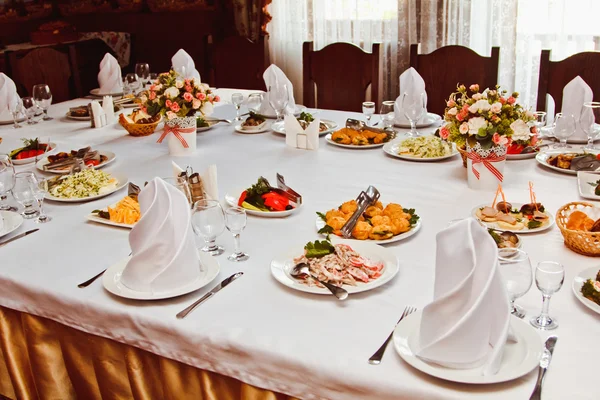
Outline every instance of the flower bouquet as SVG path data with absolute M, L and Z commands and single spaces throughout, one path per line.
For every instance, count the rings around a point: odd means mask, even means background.
M 534 146 L 537 142 L 537 133 L 536 128 L 530 126 L 530 122 L 535 120 L 535 116 L 517 103 L 518 93 L 514 92 L 510 96 L 498 86 L 493 89 L 486 89 L 481 93 L 479 85 L 475 84 L 467 88 L 463 85 L 459 85 L 456 92 L 450 95 L 444 115 L 445 124 L 440 128 L 439 134 L 441 138 L 455 143 L 465 156 L 468 172 L 468 183 L 471 188 L 480 189 L 496 189 L 498 183 L 503 181 L 503 170 L 507 152 L 514 154 L 520 153 L 526 146 Z
M 174 71 L 169 72 L 161 73 L 156 81 L 152 83 L 148 91 L 141 96 L 142 104 L 142 110 L 152 117 L 159 114 L 163 116 L 165 120 L 164 130 L 158 141 L 160 144 L 167 137 L 170 155 L 186 155 L 194 152 L 196 148 L 196 114 L 200 113 L 205 117 L 213 113 L 213 104 L 220 101 L 219 97 L 213 94 L 208 85 L 192 79 L 184 79 Z

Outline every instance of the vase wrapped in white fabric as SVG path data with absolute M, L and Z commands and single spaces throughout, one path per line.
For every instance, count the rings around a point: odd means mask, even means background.
M 197 127 L 196 117 L 192 116 L 188 116 L 184 117 L 177 117 L 170 119 L 166 119 L 164 125 L 163 132 L 157 142 L 161 143 L 166 137 L 169 150 L 169 154 L 173 156 L 186 156 L 194 154 L 197 148 L 196 139 L 196 133 Z
M 13 109 L 20 99 L 16 89 L 16 86 L 13 80 L 3 73 L 0 73 L 0 120 L 4 121 L 5 120 L 9 121 L 13 119 L 12 115 L 10 110 Z
M 296 107 L 293 91 L 293 86 L 291 82 L 280 68 L 273 64 L 272 64 L 263 72 L 263 77 L 267 90 L 272 86 L 279 88 L 283 85 L 287 85 L 288 102 L 285 111 L 286 114 L 294 114 Z M 264 97 L 259 113 L 267 115 L 275 115 L 275 111 L 270 104 L 269 99 L 270 93 L 267 93 Z M 281 90 L 275 90 L 274 93 L 286 93 Z
M 123 84 L 120 66 L 116 58 L 109 53 L 106 53 L 100 64 L 100 70 L 98 75 L 99 91 L 100 94 L 117 94 L 123 92 Z
M 176 289 L 196 280 L 201 275 L 200 264 L 194 240 L 194 236 L 191 226 L 191 215 L 188 201 L 183 193 L 175 187 L 158 178 L 154 178 L 139 194 L 138 199 L 140 204 L 141 218 L 130 232 L 129 239 L 132 255 L 122 274 L 121 282 L 129 288 L 136 291 L 157 293 Z
M 573 115 L 576 121 L 579 122 L 582 107 L 584 102 L 589 102 L 593 101 L 593 92 L 591 88 L 580 76 L 577 76 L 564 87 L 563 92 L 562 113 L 566 115 Z M 587 140 L 587 134 L 582 129 L 579 123 L 577 123 L 575 132 L 570 139 L 575 139 L 583 141 Z
M 510 320 L 509 299 L 498 266 L 498 252 L 496 244 L 485 228 L 474 219 L 470 218 L 455 223 L 437 234 L 437 242 L 434 301 L 423 309 L 420 327 L 416 355 L 423 360 L 451 368 L 462 369 L 475 368 L 481 366 L 483 375 L 492 375 L 498 372 L 506 342 L 509 337 Z
M 400 75 L 399 80 L 400 96 L 396 99 L 394 108 L 395 118 L 395 123 L 402 124 L 408 124 L 410 123 L 404 114 L 402 106 L 402 97 L 405 92 L 411 95 L 417 96 L 421 93 L 423 93 L 425 97 L 425 104 L 427 104 L 427 95 L 424 80 L 412 66 Z M 417 123 L 423 122 L 427 117 L 427 110 L 426 107 L 421 118 Z
M 199 83 L 201 82 L 201 78 L 199 73 L 195 67 L 195 64 L 191 56 L 184 50 L 180 49 L 172 58 L 172 66 L 173 70 L 179 73 L 183 78 L 188 79 L 195 79 Z

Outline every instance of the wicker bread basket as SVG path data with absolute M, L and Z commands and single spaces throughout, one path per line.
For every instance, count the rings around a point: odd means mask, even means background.
M 143 124 L 131 123 L 127 122 L 124 118 L 119 118 L 119 122 L 126 130 L 130 135 L 137 137 L 141 137 L 150 135 L 155 132 L 158 125 L 161 121 L 161 119 L 155 122 L 147 124 Z
M 586 209 L 595 207 L 593 204 L 585 202 L 572 202 L 565 205 L 558 210 L 556 216 L 556 222 L 563 236 L 565 245 L 570 249 L 580 254 L 588 256 L 599 257 L 600 255 L 600 232 L 593 232 L 567 229 L 567 223 L 570 215 L 573 211 L 577 210 L 585 212 Z
M 463 164 L 463 167 L 467 168 L 467 153 L 465 148 L 461 146 L 456 146 L 457 149 L 461 156 Z

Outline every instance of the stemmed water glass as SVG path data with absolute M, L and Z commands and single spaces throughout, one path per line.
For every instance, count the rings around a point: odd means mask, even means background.
M 15 183 L 12 192 L 14 197 L 24 208 L 22 214 L 25 219 L 32 219 L 39 215 L 39 211 L 35 209 L 34 205 L 37 201 L 38 183 L 33 172 L 20 172 L 15 175 Z
M 367 122 L 366 123 L 367 126 L 370 126 L 370 121 L 372 116 L 375 112 L 375 103 L 370 101 L 366 101 L 362 103 L 362 111 L 364 115 Z
M 416 137 L 420 136 L 420 133 L 416 130 L 416 126 L 417 122 L 421 119 L 426 108 L 426 103 L 425 105 L 426 98 L 424 93 L 412 93 L 404 92 L 402 96 L 401 103 L 402 110 L 405 116 L 409 121 L 411 126 L 411 129 L 407 136 Z
M 236 116 L 235 121 L 241 121 L 240 111 L 242 103 L 243 103 L 244 97 L 242 93 L 233 93 L 231 99 L 233 105 L 235 106 L 236 110 Z
M 38 84 L 33 87 L 33 97 L 35 101 L 37 106 L 43 111 L 43 120 L 46 121 L 54 119 L 48 116 L 48 110 L 52 102 L 52 94 L 48 85 L 46 84 Z
M 8 105 L 9 111 L 12 114 L 14 123 L 13 128 L 17 129 L 22 127 L 23 126 L 18 123 L 18 119 L 21 114 L 22 114 L 23 110 L 23 103 L 21 98 L 17 98 L 16 101 L 13 102 Z
M 31 125 L 39 123 L 32 118 L 36 115 L 36 111 L 38 107 L 33 97 L 27 96 L 29 97 L 23 97 L 22 100 L 23 107 L 25 115 L 27 119 L 27 125 Z
M 247 106 L 249 110 L 258 113 L 262 104 L 263 100 L 263 94 L 261 93 L 254 93 L 250 94 L 247 100 Z
M 0 211 L 17 211 L 16 207 L 13 207 L 6 203 L 8 193 L 13 189 L 15 182 L 15 172 L 14 167 L 10 158 L 8 154 L 0 154 Z
M 600 123 L 600 102 L 584 102 L 582 108 L 579 121 L 582 130 L 586 133 L 588 140 L 587 144 L 583 149 L 590 150 L 595 150 L 594 141 L 600 131 L 597 124 Z
M 228 230 L 233 234 L 234 240 L 234 253 L 226 257 L 231 261 L 246 261 L 250 256 L 240 250 L 240 235 L 246 225 L 247 219 L 245 208 L 234 206 L 225 210 L 225 223 Z
M 158 78 L 158 73 L 154 73 L 150 72 L 149 75 L 149 77 L 150 83 L 154 83 Z
M 520 307 L 515 304 L 515 300 L 521 297 L 527 293 L 532 285 L 533 277 L 530 260 L 526 252 L 518 249 L 499 249 L 499 269 L 504 280 L 509 297 L 510 303 L 510 309 L 512 314 L 520 318 L 525 318 L 525 311 Z
M 135 74 L 141 79 L 142 87 L 144 87 L 148 81 L 150 74 L 150 68 L 148 63 L 137 63 L 135 66 Z
M 203 238 L 206 244 L 201 250 L 202 251 L 214 256 L 220 255 L 224 252 L 224 248 L 216 244 L 216 238 L 225 230 L 225 221 L 223 211 L 219 202 L 215 200 L 203 199 L 194 203 L 192 213 L 192 227 L 195 233 Z
M 140 84 L 138 75 L 134 73 L 130 73 L 125 76 L 124 83 L 124 95 L 134 94 L 134 96 L 137 92 L 138 87 L 139 89 Z
M 382 122 L 384 128 L 392 128 L 394 122 L 395 116 L 394 111 L 395 101 L 384 101 L 380 108 L 380 114 Z
M 282 121 L 285 114 L 286 108 L 289 102 L 289 95 L 288 88 L 287 84 L 282 84 L 280 85 L 273 85 L 268 87 L 268 97 L 269 103 L 274 110 L 277 118 L 276 121 Z
M 531 324 L 535 327 L 544 330 L 551 330 L 558 327 L 557 321 L 549 316 L 549 307 L 550 297 L 561 289 L 564 281 L 565 273 L 563 265 L 557 262 L 547 261 L 538 263 L 535 273 L 535 279 L 537 287 L 541 291 L 543 298 L 543 304 L 541 314 L 531 319 Z
M 555 148 L 570 148 L 571 146 L 567 145 L 568 138 L 574 134 L 576 127 L 575 119 L 573 115 L 569 114 L 558 113 L 556 114 L 554 130 L 554 136 L 558 139 L 560 143 Z
M 34 176 L 34 181 L 32 181 L 34 195 L 37 201 L 39 210 L 39 215 L 34 222 L 39 223 L 45 223 L 49 222 L 53 219 L 45 213 L 43 207 L 43 203 L 46 195 L 48 191 L 48 180 L 44 178 Z M 37 182 L 37 185 L 34 184 Z

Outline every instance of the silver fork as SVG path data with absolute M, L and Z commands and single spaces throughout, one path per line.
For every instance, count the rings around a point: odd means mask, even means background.
M 369 363 L 373 365 L 377 365 L 381 363 L 382 358 L 389 342 L 393 338 L 394 329 L 392 331 L 385 341 L 381 346 L 369 359 Z M 417 310 L 415 307 L 407 306 L 401 316 L 396 325 L 401 322 L 403 318 L 413 313 Z

